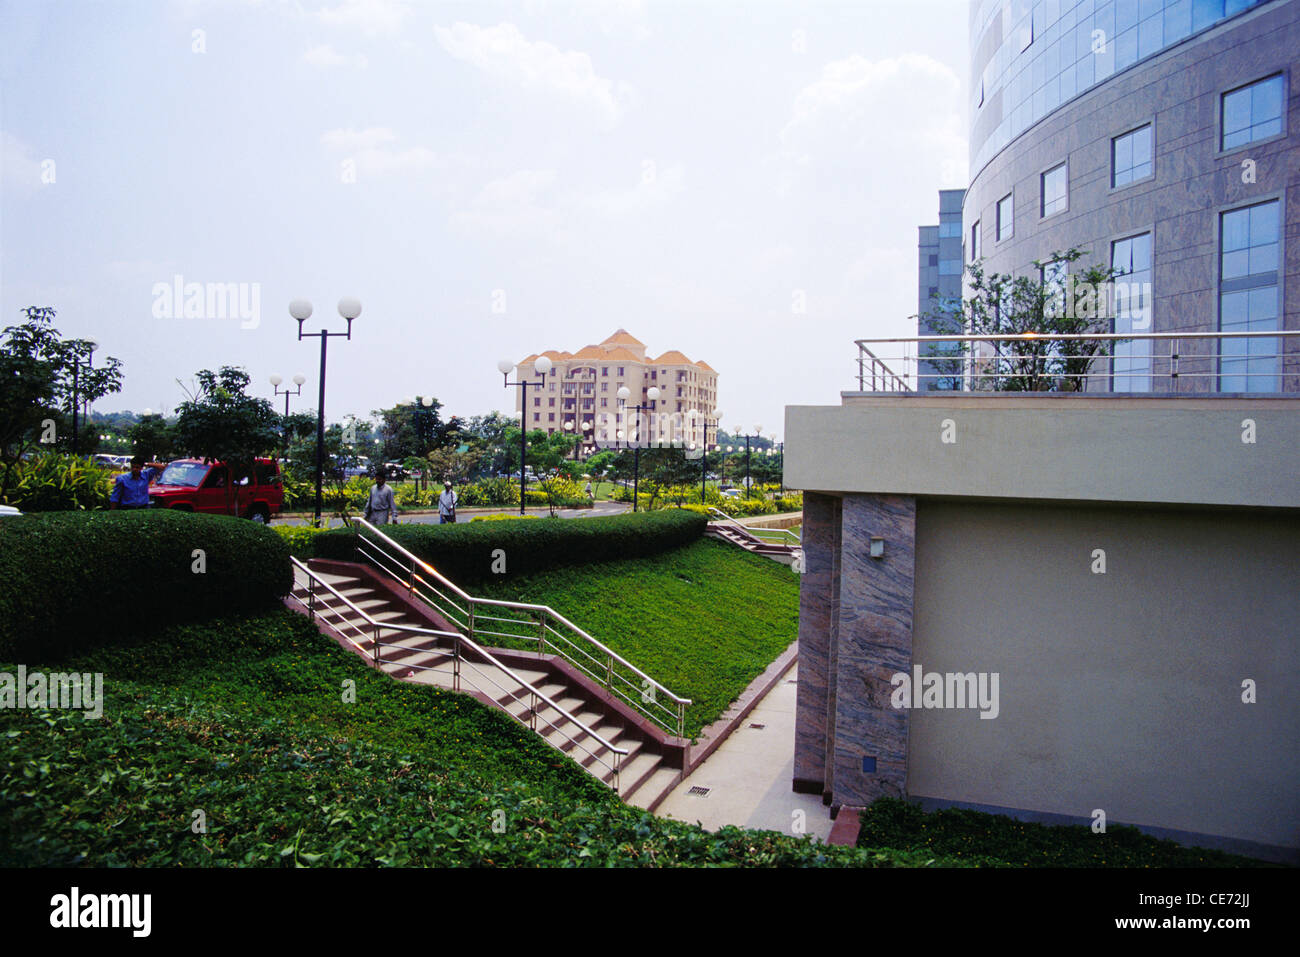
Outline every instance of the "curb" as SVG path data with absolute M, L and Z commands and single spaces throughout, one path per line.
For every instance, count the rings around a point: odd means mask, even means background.
M 751 682 L 731 706 L 719 718 L 702 730 L 699 736 L 699 745 L 691 748 L 682 776 L 683 780 L 711 755 L 731 733 L 735 731 L 764 696 L 773 689 L 791 668 L 796 664 L 798 655 L 798 640 L 789 645 L 767 669 Z

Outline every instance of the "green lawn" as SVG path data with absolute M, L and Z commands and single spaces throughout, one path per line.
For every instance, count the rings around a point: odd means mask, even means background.
M 713 720 L 797 637 L 799 577 L 787 566 L 708 538 L 656 557 L 570 568 L 478 586 L 476 593 L 487 597 L 547 604 L 677 694 L 694 701 L 687 713 L 686 734 L 692 737 Z
M 0 866 L 482 866 L 713 866 L 772 865 L 928 866 L 949 863 L 933 854 L 824 847 L 805 838 L 727 828 L 716 835 L 631 808 L 526 729 L 466 696 L 393 681 L 325 638 L 303 617 L 281 610 L 259 616 L 180 627 L 151 627 L 143 645 L 84 653 L 72 661 L 28 669 L 104 672 L 104 713 L 94 721 L 75 711 L 0 709 Z M 344 701 L 351 681 L 356 700 Z
M 962 809 L 947 809 L 927 814 L 915 805 L 896 799 L 879 799 L 862 812 L 858 847 L 927 849 L 940 856 L 960 858 L 978 866 L 1011 867 L 1268 867 L 1269 863 L 1217 851 L 1185 846 L 1146 835 L 1132 827 L 1108 826 L 1105 832 L 1094 833 L 1089 826 L 1049 825 L 1021 821 L 1010 817 Z

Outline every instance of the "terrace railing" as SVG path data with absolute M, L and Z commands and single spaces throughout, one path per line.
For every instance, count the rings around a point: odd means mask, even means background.
M 1245 330 L 1206 332 L 1143 332 L 1075 334 L 941 335 L 854 340 L 858 350 L 858 392 L 874 393 L 944 390 L 977 392 L 1087 392 L 1091 394 L 1194 393 L 1252 393 L 1275 394 L 1300 392 L 1300 330 Z

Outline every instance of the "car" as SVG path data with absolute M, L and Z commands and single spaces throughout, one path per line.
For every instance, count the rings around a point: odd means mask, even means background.
M 743 494 L 740 489 L 733 488 L 721 490 L 721 494 L 725 497 L 732 498 L 742 498 Z
M 9 517 L 21 516 L 22 514 L 16 507 L 5 505 L 0 505 L 0 518 Z
M 223 462 L 207 462 L 194 458 L 183 458 L 170 462 L 150 487 L 150 504 L 154 507 L 215 514 L 230 514 L 232 502 L 237 515 L 264 524 L 281 512 L 283 505 L 283 483 L 278 464 L 274 459 L 256 458 L 253 475 L 235 479 L 231 492 L 231 470 Z

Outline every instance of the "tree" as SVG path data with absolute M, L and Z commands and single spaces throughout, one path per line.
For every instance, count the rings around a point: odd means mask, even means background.
M 434 487 L 449 479 L 456 487 L 465 484 L 484 456 L 484 452 L 472 449 L 466 452 L 461 452 L 448 448 L 432 450 L 426 457 L 424 466 L 430 473 Z
M 388 409 L 375 410 L 370 414 L 380 421 L 378 432 L 383 442 L 383 455 L 386 460 L 403 460 L 409 457 L 423 458 L 428 452 L 457 442 L 462 421 L 455 417 L 444 422 L 440 415 L 442 402 L 429 396 L 430 405 L 424 405 L 422 398 L 413 404 L 398 405 Z
M 128 428 L 128 437 L 131 443 L 133 455 L 142 455 L 148 460 L 164 461 L 177 455 L 175 428 L 168 424 L 162 415 L 142 415 L 139 421 Z
M 999 391 L 1083 391 L 1095 360 L 1109 353 L 1110 341 L 1085 337 L 1110 332 L 1112 320 L 1107 293 L 1119 270 L 1094 264 L 1067 276 L 1070 266 L 1084 256 L 1083 250 L 1072 248 L 1032 263 L 1043 278 L 984 272 L 980 260 L 967 266 L 970 299 L 944 301 L 937 312 L 924 316 L 936 333 L 1000 336 L 1023 335 L 1029 338 L 1007 342 L 983 342 L 973 352 L 965 342 L 944 350 L 944 357 L 924 356 L 925 361 L 947 380 L 960 380 L 969 355 L 973 389 Z M 1081 337 L 1067 341 L 1035 340 L 1034 335 L 1063 334 Z
M 234 487 L 240 479 L 252 475 L 256 457 L 274 454 L 280 440 L 279 417 L 268 400 L 249 396 L 245 393 L 251 377 L 241 368 L 223 366 L 217 373 L 205 369 L 196 374 L 199 390 L 178 408 L 179 416 L 175 426 L 176 444 L 188 452 L 207 461 L 222 461 L 228 466 L 227 507 L 233 514 L 235 510 Z
M 57 313 L 53 307 L 26 307 L 26 322 L 5 328 L 0 335 L 0 463 L 4 464 L 0 481 L 0 495 L 7 493 L 15 465 L 26 452 L 43 442 L 47 445 L 63 436 L 70 451 L 79 452 L 71 447 L 70 418 L 74 402 L 73 389 L 74 361 L 78 362 L 76 404 L 91 402 L 121 390 L 120 361 L 110 356 L 95 367 L 88 366 L 91 353 L 89 340 L 64 340 L 51 324 Z M 97 433 L 87 428 L 78 444 L 92 450 L 98 442 Z

